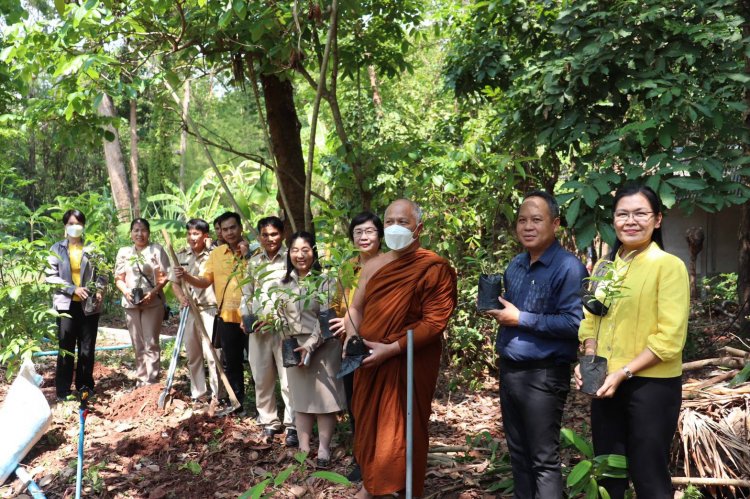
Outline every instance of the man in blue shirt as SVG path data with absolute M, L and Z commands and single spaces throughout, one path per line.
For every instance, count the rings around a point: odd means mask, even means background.
M 559 208 L 554 196 L 542 191 L 534 191 L 526 195 L 519 210 L 516 228 L 518 238 L 526 251 L 512 259 L 504 275 L 505 297 L 499 299 L 503 308 L 487 312 L 501 325 L 495 345 L 500 358 L 500 397 L 503 423 L 511 460 L 514 482 L 514 497 L 521 499 L 550 499 L 563 497 L 563 485 L 560 467 L 559 438 L 563 408 L 570 388 L 571 364 L 576 360 L 578 327 L 582 318 L 581 288 L 587 273 L 583 264 L 572 254 L 561 247 L 554 234 L 560 225 Z

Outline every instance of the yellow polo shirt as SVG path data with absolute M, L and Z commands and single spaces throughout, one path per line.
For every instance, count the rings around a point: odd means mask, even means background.
M 211 251 L 205 264 L 199 276 L 212 278 L 217 307 L 221 307 L 220 317 L 226 322 L 241 323 L 241 315 L 239 310 L 242 297 L 242 291 L 240 283 L 244 278 L 246 273 L 246 261 L 241 257 L 234 254 L 226 243 Z
M 618 256 L 614 262 L 620 274 L 624 274 L 621 290 L 624 296 L 617 298 L 604 317 L 595 316 L 584 309 L 584 316 L 579 329 L 579 341 L 596 338 L 598 328 L 597 355 L 607 358 L 609 373 L 615 372 L 631 361 L 647 347 L 663 362 L 635 373 L 635 376 L 666 378 L 680 376 L 682 372 L 682 351 L 686 340 L 690 303 L 689 280 L 685 265 L 679 258 L 660 249 L 653 241 L 648 248 L 627 263 Z

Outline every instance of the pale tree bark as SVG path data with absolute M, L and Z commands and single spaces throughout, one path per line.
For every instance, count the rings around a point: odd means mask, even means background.
M 367 69 L 369 77 L 372 94 L 372 98 L 373 102 L 376 112 L 377 118 L 383 118 L 382 103 L 382 99 L 379 87 L 379 85 L 374 65 L 368 65 Z
M 134 99 L 130 99 L 130 115 L 129 119 L 130 139 L 130 175 L 132 194 L 132 198 L 133 218 L 140 218 L 140 206 L 139 171 L 138 137 L 137 134 L 137 101 Z
M 179 185 L 180 192 L 185 192 L 185 176 L 187 148 L 188 134 L 187 125 L 185 124 L 182 128 L 180 146 L 179 152 L 180 156 Z M 190 98 L 190 81 L 189 79 L 184 82 L 184 91 L 182 105 L 182 115 L 187 116 L 189 112 Z
M 103 137 L 103 143 L 105 160 L 114 202 L 118 218 L 121 222 L 125 222 L 129 220 L 131 213 L 131 194 L 128 186 L 125 165 L 122 153 L 119 134 L 117 129 L 110 122 L 104 126 L 104 130 L 111 133 L 114 137 L 112 142 Z M 99 106 L 98 111 L 99 115 L 108 118 L 116 118 L 116 114 L 111 96 L 105 94 Z

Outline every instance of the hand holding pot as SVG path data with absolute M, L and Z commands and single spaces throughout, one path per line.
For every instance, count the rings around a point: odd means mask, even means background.
M 332 318 L 329 322 L 330 327 L 329 328 L 333 335 L 333 336 L 338 337 L 345 333 L 344 318 L 340 318 L 336 317 L 337 318 Z
M 309 358 L 310 352 L 304 347 L 301 346 L 293 350 L 300 353 L 301 360 L 297 366 L 300 367 L 305 367 L 310 364 L 309 363 L 309 361 L 306 365 L 305 361 Z
M 516 326 L 519 324 L 520 312 L 516 306 L 502 297 L 498 297 L 498 300 L 503 307 L 502 309 L 489 310 L 484 312 L 494 318 L 501 326 Z
M 595 397 L 600 398 L 612 398 L 619 386 L 626 378 L 625 374 L 622 370 L 618 370 L 613 373 L 609 374 L 606 378 L 603 385 L 596 393 Z
M 363 339 L 365 346 L 369 348 L 369 355 L 363 360 L 362 365 L 364 367 L 375 367 L 388 359 L 399 354 L 401 349 L 398 343 L 396 342 L 389 344 L 368 341 Z
M 574 369 L 574 376 L 575 384 L 577 389 L 580 390 L 583 384 L 583 382 L 580 369 L 580 364 L 577 364 Z
M 85 300 L 88 298 L 89 292 L 87 288 L 83 287 L 76 287 L 74 294 L 80 298 L 81 300 Z

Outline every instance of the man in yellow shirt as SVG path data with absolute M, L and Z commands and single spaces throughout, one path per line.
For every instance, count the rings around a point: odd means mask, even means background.
M 181 266 L 175 268 L 175 276 L 198 288 L 207 288 L 212 285 L 218 307 L 218 311 L 215 319 L 218 323 L 217 328 L 227 365 L 226 372 L 230 385 L 241 405 L 235 412 L 238 416 L 244 416 L 244 388 L 243 351 L 246 341 L 246 336 L 240 326 L 241 320 L 240 307 L 242 296 L 241 282 L 246 271 L 246 259 L 249 255 L 249 246 L 242 236 L 242 223 L 239 214 L 232 212 L 226 212 L 218 218 L 222 237 L 226 243 L 211 251 L 202 271 L 197 275 L 190 274 Z

